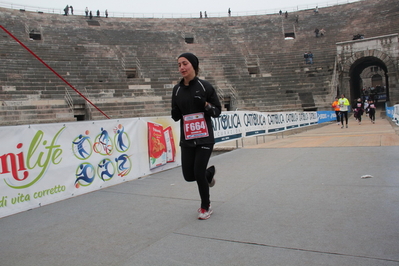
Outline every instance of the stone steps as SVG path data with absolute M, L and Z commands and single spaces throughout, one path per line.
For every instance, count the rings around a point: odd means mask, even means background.
M 71 84 L 113 117 L 117 118 L 169 114 L 171 92 L 174 84 L 180 79 L 175 58 L 182 52 L 191 51 L 200 58 L 200 76 L 211 82 L 224 99 L 235 99 L 239 105 L 234 108 L 263 111 L 302 110 L 310 107 L 320 110 L 329 109 L 332 98 L 330 85 L 335 61 L 337 42 L 351 40 L 353 34 L 361 33 L 368 37 L 399 32 L 399 9 L 393 0 L 378 1 L 366 0 L 360 2 L 318 9 L 320 14 L 314 14 L 311 9 L 290 13 L 288 19 L 275 15 L 237 17 L 233 19 L 215 18 L 205 20 L 185 19 L 155 19 L 121 18 L 98 19 L 99 26 L 90 26 L 85 18 L 74 16 L 62 16 L 55 14 L 38 14 L 31 12 L 24 12 L 22 17 L 20 11 L 0 8 L 0 18 L 10 31 Z M 74 104 L 81 104 L 83 100 L 55 75 L 3 32 L 0 41 L 0 101 L 26 100 L 28 106 L 34 99 L 63 100 L 65 95 L 65 87 L 69 90 Z M 26 30 L 39 30 L 43 38 L 38 41 L 30 41 Z M 304 65 L 303 52 L 312 51 L 314 55 L 314 65 Z M 315 38 L 314 31 L 315 27 L 327 29 L 326 36 Z M 295 32 L 295 40 L 284 40 L 284 33 Z M 185 41 L 185 37 L 193 37 L 194 43 L 188 45 Z M 127 78 L 128 71 L 135 71 L 136 78 Z M 93 119 L 103 119 L 102 114 L 96 115 L 93 110 Z M 295 23 L 295 15 L 299 15 L 299 24 Z M 139 99 L 142 103 L 137 103 L 134 99 Z

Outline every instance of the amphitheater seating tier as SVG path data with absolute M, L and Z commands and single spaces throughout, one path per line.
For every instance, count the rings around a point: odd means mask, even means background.
M 358 2 L 321 8 L 316 15 L 312 9 L 289 13 L 288 18 L 276 14 L 268 15 L 202 19 L 196 18 L 161 19 L 119 18 L 94 18 L 90 20 L 81 16 L 65 16 L 53 14 L 43 14 L 0 8 L 0 18 L 2 25 L 29 48 L 58 74 L 109 116 L 115 118 L 169 115 L 171 90 L 180 77 L 177 69 L 176 58 L 180 53 L 188 51 L 195 53 L 200 59 L 200 77 L 209 80 L 216 88 L 224 104 L 230 104 L 232 110 L 237 108 L 258 111 L 329 110 L 335 92 L 331 86 L 336 56 L 336 43 L 351 40 L 353 35 L 359 33 L 369 37 L 399 33 L 399 6 L 395 0 L 365 0 Z M 7 34 L 1 31 L 0 40 L 0 99 L 2 103 L 0 111 L 0 125 L 70 121 L 76 119 L 76 114 L 87 108 L 79 95 Z M 314 55 L 314 65 L 304 64 L 303 53 L 311 50 Z M 104 119 L 103 115 L 94 108 L 90 108 L 91 120 Z M 324 37 L 314 38 L 314 28 L 323 28 L 327 31 Z M 29 32 L 40 33 L 41 40 L 31 40 Z M 74 106 L 69 106 L 65 98 L 68 90 Z M 285 34 L 294 34 L 295 39 L 285 40 Z M 58 100 L 56 105 L 43 104 L 52 101 Z M 34 102 L 39 102 L 41 108 L 35 108 Z M 187 38 L 192 38 L 194 43 L 186 43 Z

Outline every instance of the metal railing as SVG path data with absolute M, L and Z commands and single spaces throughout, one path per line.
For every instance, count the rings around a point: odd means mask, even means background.
M 335 59 L 333 73 L 330 88 L 331 96 L 334 97 L 338 96 L 338 81 L 337 64 L 338 64 L 337 60 L 337 56 L 335 56 Z
M 294 6 L 274 8 L 270 9 L 247 11 L 232 12 L 230 16 L 253 16 L 260 15 L 277 14 L 281 10 L 291 12 L 302 10 L 314 9 L 316 6 L 320 8 L 357 2 L 363 0 L 337 0 L 335 1 L 330 1 L 318 3 L 298 5 Z M 196 13 L 137 13 L 114 11 L 108 11 L 109 17 L 136 18 L 199 18 L 199 11 Z M 50 13 L 64 15 L 64 7 L 58 8 L 42 7 L 26 5 L 17 4 L 6 2 L 0 2 L 0 7 L 20 10 L 43 13 Z M 223 17 L 228 17 L 227 9 L 225 12 L 207 12 L 208 18 Z M 85 11 L 82 9 L 74 9 L 74 15 L 85 16 Z M 100 12 L 104 18 L 104 11 Z M 93 15 L 95 18 L 95 10 Z
M 71 111 L 73 114 L 74 109 L 73 104 L 73 100 L 69 91 L 67 87 L 65 87 L 65 97 L 64 95 L 65 100 Z

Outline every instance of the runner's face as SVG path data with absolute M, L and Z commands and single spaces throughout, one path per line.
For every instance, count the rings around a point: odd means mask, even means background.
M 179 71 L 181 74 L 183 78 L 191 80 L 191 79 L 195 77 L 195 71 L 192 65 L 186 58 L 182 57 L 181 56 L 178 60 L 178 65 Z

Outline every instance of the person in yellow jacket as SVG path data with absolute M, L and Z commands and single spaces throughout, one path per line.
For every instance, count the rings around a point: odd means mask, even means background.
M 341 94 L 341 98 L 338 99 L 338 101 L 340 109 L 340 113 L 341 117 L 340 116 L 341 122 L 341 128 L 344 128 L 344 119 L 345 117 L 346 127 L 347 129 L 348 127 L 348 117 L 349 105 L 350 105 L 349 101 L 345 96 L 344 94 Z
M 332 104 L 332 108 L 334 109 L 336 116 L 337 125 L 341 124 L 340 123 L 340 109 L 338 99 L 340 98 L 336 97 L 335 96 L 335 100 Z

